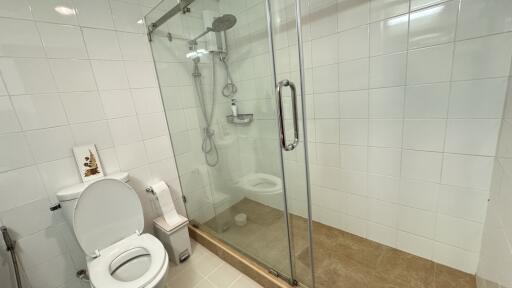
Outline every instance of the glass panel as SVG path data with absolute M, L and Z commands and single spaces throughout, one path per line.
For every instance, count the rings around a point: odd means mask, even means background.
M 276 58 L 276 74 L 278 82 L 287 79 L 296 85 L 297 109 L 299 125 L 299 144 L 293 151 L 283 152 L 283 163 L 284 177 L 287 196 L 287 205 L 290 219 L 291 237 L 292 262 L 295 273 L 294 278 L 303 285 L 313 288 L 313 271 L 311 263 L 310 227 L 309 222 L 309 206 L 308 187 L 306 151 L 304 144 L 305 134 L 302 114 L 302 92 L 303 88 L 300 70 L 299 43 L 298 32 L 296 27 L 297 23 L 296 0 L 271 1 L 272 7 L 274 42 L 274 47 Z M 290 89 L 286 89 L 283 102 L 285 107 L 284 111 L 286 138 L 288 143 L 294 139 L 293 106 Z M 311 97 L 305 96 L 306 101 Z M 309 91 L 305 87 L 304 92 Z
M 272 52 L 269 47 L 265 1 L 255 1 L 197 0 L 189 6 L 191 12 L 175 15 L 153 32 L 151 44 L 169 128 L 184 195 L 186 195 L 188 216 L 203 229 L 223 240 L 237 249 L 287 277 L 292 275 L 291 270 L 287 226 L 285 221 L 281 158 L 275 109 L 275 94 L 272 76 Z M 169 0 L 163 2 L 145 18 L 149 26 L 177 3 Z M 235 105 L 239 116 L 233 121 L 233 110 Z M 191 42 L 209 28 L 214 30 Z

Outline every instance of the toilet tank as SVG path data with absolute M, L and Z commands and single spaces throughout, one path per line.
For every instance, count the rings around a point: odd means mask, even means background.
M 73 220 L 75 207 L 78 200 L 81 194 L 90 184 L 94 183 L 103 179 L 116 179 L 126 183 L 128 182 L 128 176 L 129 176 L 127 172 L 119 172 L 104 177 L 87 182 L 78 184 L 64 188 L 57 192 L 56 196 L 62 208 L 64 217 L 66 222 L 73 228 Z

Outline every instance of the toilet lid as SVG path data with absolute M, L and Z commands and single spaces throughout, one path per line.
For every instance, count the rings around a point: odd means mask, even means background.
M 81 247 L 86 254 L 90 256 L 97 256 L 95 250 L 101 250 L 127 237 L 136 233 L 136 231 L 142 232 L 144 226 L 144 222 L 142 206 L 137 194 L 130 186 L 116 179 L 105 179 L 96 182 L 88 186 L 82 193 L 77 202 L 74 214 L 74 224 L 73 226 L 76 237 Z

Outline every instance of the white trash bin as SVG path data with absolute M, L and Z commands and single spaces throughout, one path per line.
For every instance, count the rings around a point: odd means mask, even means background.
M 157 238 L 162 242 L 164 246 L 167 251 L 170 261 L 176 264 L 181 263 L 185 261 L 190 257 L 192 252 L 188 230 L 188 219 L 182 216 L 178 215 L 180 217 L 180 221 L 176 221 L 174 225 L 170 225 L 165 221 L 164 217 L 160 217 L 154 220 L 154 225 Z

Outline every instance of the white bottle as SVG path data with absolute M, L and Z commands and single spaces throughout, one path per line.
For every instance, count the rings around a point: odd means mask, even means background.
M 231 105 L 232 115 L 235 117 L 239 116 L 238 115 L 238 109 L 236 103 L 236 99 L 232 99 L 231 101 Z

